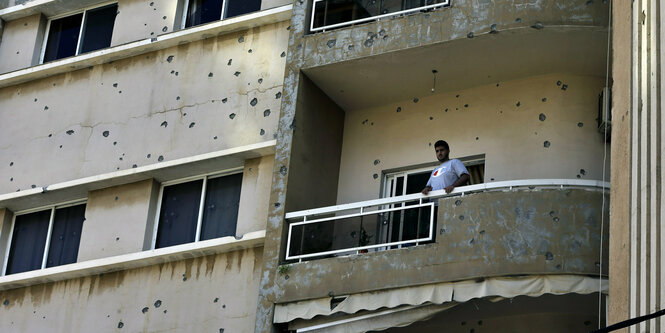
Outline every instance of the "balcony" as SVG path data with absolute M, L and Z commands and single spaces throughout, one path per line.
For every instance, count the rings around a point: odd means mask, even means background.
M 287 260 L 291 260 L 286 275 L 278 281 L 285 292 L 284 302 L 326 296 L 316 294 L 322 291 L 343 295 L 375 290 L 413 285 L 505 276 L 562 274 L 599 275 L 601 237 L 604 248 L 608 243 L 608 204 L 608 184 L 594 180 L 533 179 L 485 183 L 457 188 L 450 195 L 438 190 L 427 196 L 416 194 L 346 204 L 287 213 L 286 218 L 289 224 Z M 602 268 L 605 275 L 607 267 L 607 249 L 605 249 Z M 433 211 L 438 200 L 437 222 L 428 212 Z

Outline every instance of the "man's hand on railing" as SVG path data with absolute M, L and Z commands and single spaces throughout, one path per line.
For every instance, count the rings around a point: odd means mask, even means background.
M 432 187 L 431 186 L 427 186 L 420 192 L 424 195 L 428 195 L 429 193 L 432 189 Z
M 452 186 L 445 187 L 445 192 L 448 194 L 452 192 L 454 190 L 455 186 L 451 185 Z

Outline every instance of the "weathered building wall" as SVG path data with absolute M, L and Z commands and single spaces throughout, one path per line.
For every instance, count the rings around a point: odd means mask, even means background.
M 17 20 L 6 22 L 4 29 L 0 29 L 1 38 L 0 39 L 0 73 L 3 73 L 35 65 L 39 62 L 46 23 L 46 19 L 40 14 L 30 16 Z
M 493 84 L 461 91 L 454 91 L 346 113 L 339 179 L 338 204 L 379 198 L 384 170 L 408 167 L 436 161 L 433 144 L 440 139 L 446 140 L 451 145 L 451 158 L 485 154 L 485 182 L 519 179 L 586 179 L 603 180 L 604 135 L 597 130 L 598 97 L 604 85 L 604 78 L 566 74 L 553 74 Z M 609 180 L 609 169 L 605 178 Z
M 0 89 L 0 117 L 4 120 L 0 125 L 0 174 L 6 175 L 0 182 L 0 194 L 153 163 L 270 140 L 274 138 L 282 89 L 284 58 L 288 21 L 253 29 L 211 38 L 172 48 L 11 87 Z
M 175 22 L 180 22 L 180 18 L 176 17 L 179 1 L 175 0 L 160 1 L 140 0 L 118 0 L 118 12 L 114 26 L 112 38 L 111 42 L 111 46 L 115 46 L 130 42 L 147 38 L 151 38 L 174 31 L 180 30 L 180 26 L 175 26 Z
M 276 283 L 280 291 L 276 299 L 277 303 L 324 297 L 328 295 L 346 295 L 361 292 L 440 282 L 460 281 L 493 276 L 532 274 L 568 274 L 599 275 L 599 269 L 602 213 L 608 216 L 608 206 L 602 207 L 603 196 L 608 196 L 599 189 L 543 189 L 488 192 L 456 197 L 445 198 L 440 201 L 436 243 L 407 248 L 287 264 L 284 274 L 279 274 Z M 604 247 L 608 246 L 608 229 L 606 224 L 603 230 Z M 603 259 L 607 260 L 606 248 Z M 604 268 L 606 276 L 607 266 L 605 262 Z
M 0 292 L 0 331 L 7 332 L 220 332 L 249 332 L 253 331 L 259 277 L 262 265 L 262 249 L 259 247 L 134 269 L 39 285 Z
M 274 155 L 271 155 L 263 157 L 245 161 L 239 206 L 238 219 L 235 236 L 240 237 L 249 232 L 264 230 L 266 226 L 266 222 L 268 211 L 268 204 L 269 196 Z

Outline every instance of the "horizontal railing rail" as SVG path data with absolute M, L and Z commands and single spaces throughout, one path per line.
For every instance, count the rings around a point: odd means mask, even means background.
M 315 32 L 361 23 L 372 21 L 387 17 L 397 16 L 420 11 L 441 7 L 450 6 L 451 0 L 442 0 L 436 3 L 421 6 L 412 8 L 389 12 L 362 18 L 347 21 L 334 24 L 326 25 L 325 24 L 319 27 L 315 27 L 315 20 L 317 13 L 317 3 L 324 3 L 330 0 L 313 0 L 310 30 L 311 32 Z M 382 0 L 378 1 L 382 3 Z
M 286 213 L 285 218 L 289 224 L 286 253 L 285 260 L 299 260 L 316 257 L 347 253 L 356 253 L 362 250 L 379 249 L 387 249 L 397 246 L 412 244 L 418 245 L 419 243 L 433 240 L 434 218 L 434 204 L 433 199 L 456 196 L 463 196 L 468 194 L 491 191 L 508 191 L 526 188 L 530 189 L 541 188 L 572 188 L 577 187 L 603 189 L 609 188 L 610 184 L 606 182 L 594 180 L 564 179 L 527 179 L 495 182 L 472 185 L 455 188 L 451 193 L 447 193 L 443 190 L 431 191 L 427 196 L 420 193 L 351 203 Z M 345 219 L 363 217 L 371 215 L 379 215 L 412 209 L 420 209 L 423 208 L 430 208 L 428 237 L 417 237 L 413 239 L 373 244 L 369 244 L 332 250 L 309 253 L 292 254 L 291 248 L 294 228 L 309 225 L 332 222 Z M 321 215 L 335 215 L 330 216 L 315 218 Z M 300 236 L 304 238 L 304 227 Z

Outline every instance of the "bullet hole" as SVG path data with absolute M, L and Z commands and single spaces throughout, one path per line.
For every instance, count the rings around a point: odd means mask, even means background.
M 496 179 L 492 178 L 491 177 L 490 181 L 494 181 Z
M 155 308 L 159 308 L 161 306 L 162 302 L 161 300 L 158 300 L 154 302 L 154 304 Z
M 539 119 L 541 122 L 546 120 L 546 115 L 542 113 L 539 114 Z
M 562 85 L 562 81 L 557 81 L 556 84 L 557 86 L 561 86 Z
M 263 129 L 260 130 L 260 134 L 261 136 L 265 135 L 265 130 Z
M 548 141 L 544 141 L 543 145 L 545 148 L 549 148 L 550 146 L 550 142 Z
M 132 167 L 133 168 L 137 168 L 137 164 L 133 164 Z
M 547 252 L 545 255 L 545 259 L 549 261 L 553 260 L 553 256 L 554 257 L 552 253 L 551 252 Z
M 287 53 L 283 52 L 280 54 L 280 58 L 281 56 L 282 58 L 286 56 L 286 54 Z
M 256 81 L 260 84 L 264 81 L 262 80 L 264 79 L 260 78 Z
M 461 200 L 456 200 L 455 203 L 456 206 L 460 206 L 462 202 Z
M 445 233 L 445 229 L 441 228 L 443 229 L 440 229 L 440 234 L 444 234 Z
M 467 35 L 467 39 L 468 37 L 469 39 L 474 38 L 474 36 L 473 32 L 469 32 Z
M 498 33 L 497 26 L 496 24 L 492 24 L 490 27 L 490 34 L 494 34 Z
M 465 326 L 466 324 L 465 320 L 464 322 L 463 320 L 461 323 L 462 326 Z
M 189 125 L 189 128 L 193 128 L 195 126 L 195 122 L 191 122 Z
M 234 76 L 238 77 L 241 73 L 242 72 L 236 71 L 234 74 Z
M 167 16 L 163 16 L 163 18 L 162 16 L 163 20 L 166 20 Z
M 231 113 L 229 116 L 230 119 L 234 119 L 236 115 L 235 113 Z
M 277 92 L 275 95 L 275 99 L 280 99 L 282 95 L 282 94 L 281 92 Z
M 176 71 L 174 75 L 177 76 L 179 75 L 179 72 Z
M 222 103 L 225 103 L 229 100 L 227 98 L 223 98 L 222 101 Z
M 244 36 L 242 36 L 238 38 L 238 43 L 243 43 L 244 41 Z
M 164 26 L 162 29 L 163 32 L 167 32 L 168 28 L 167 26 Z
M 582 127 L 585 125 L 581 122 L 578 122 L 577 126 L 581 128 Z
M 165 127 L 165 129 L 168 125 L 168 122 L 166 121 L 164 121 L 159 125 Z
M 378 179 L 378 174 L 374 173 L 372 177 L 374 178 L 372 179 Z
M 167 62 L 170 63 L 173 61 L 174 57 L 173 55 L 169 55 L 167 58 Z
M 586 170 L 584 169 L 580 169 L 580 174 L 582 175 L 586 175 Z
M 148 312 L 149 308 L 148 307 L 144 307 L 142 310 L 143 315 L 144 314 Z
M 213 73 L 211 71 L 208 75 L 208 77 L 213 77 Z
M 484 230 L 483 230 L 479 231 L 480 236 L 481 235 L 484 235 L 486 231 Z
M 118 87 L 118 83 L 113 83 L 113 87 Z
M 458 220 L 464 220 L 465 216 L 464 218 L 464 215 L 460 215 L 458 218 L 460 219 Z
M 164 158 L 161 154 L 158 158 L 158 162 L 162 162 L 164 159 Z
M 66 134 L 70 135 L 74 134 L 74 130 L 70 130 L 66 131 Z
M 14 162 L 10 162 L 9 167 L 10 165 L 10 167 L 14 165 Z
M 149 6 L 153 6 L 154 4 L 154 2 L 150 2 Z
M 558 223 L 560 220 L 558 217 L 553 217 L 553 222 Z
M 109 131 L 105 131 L 102 133 L 103 137 L 108 137 L 110 133 Z
M 479 139 L 479 137 L 475 137 L 475 140 L 478 141 Z
M 50 107 L 46 106 L 45 105 L 44 110 L 48 110 L 49 108 Z
M 516 104 L 517 107 L 520 107 L 521 106 L 521 102 L 519 100 Z
M 252 107 L 256 106 L 258 102 L 257 98 L 253 98 L 250 102 L 250 104 Z
M 373 46 L 373 41 L 375 41 L 371 38 L 370 38 L 366 40 L 365 40 L 363 44 L 365 47 L 369 47 Z
M 224 333 L 224 329 L 222 328 L 220 328 L 219 331 L 219 333 Z
M 275 207 L 279 207 L 282 205 L 278 202 L 277 202 L 275 203 L 274 204 Z
M 561 88 L 561 90 L 566 91 L 568 87 L 568 85 L 567 84 L 563 84 Z
M 115 240 L 118 241 L 119 241 L 120 238 L 118 237 L 117 236 Z
M 59 148 L 62 149 L 63 145 L 60 145 Z
M 187 277 L 183 274 L 183 279 L 182 280 L 183 282 L 187 281 Z
M 467 108 L 469 107 L 469 104 L 465 104 L 464 107 Z
M 10 304 L 8 303 L 10 303 L 8 299 L 6 299 L 3 301 L 3 305 L 6 306 Z
M 498 83 L 497 82 L 496 87 L 499 87 L 501 85 Z
M 11 177 L 10 180 L 10 182 L 13 182 L 13 177 Z
M 549 214 L 550 217 L 553 217 L 555 215 L 555 211 L 550 211 Z
M 170 74 L 174 74 L 176 72 L 173 70 L 171 70 Z
M 219 137 L 215 136 L 213 138 L 214 140 L 218 140 L 216 139 Z
M 281 166 L 280 168 L 280 172 L 279 170 L 280 174 L 281 174 L 285 176 L 287 174 L 287 170 L 286 166 Z
M 444 111 L 444 112 L 448 112 L 448 108 L 447 107 Z
M 419 101 L 419 99 L 417 98 L 413 98 L 413 102 L 416 103 L 420 102 Z
M 541 100 L 542 102 L 546 102 L 547 100 L 547 98 L 542 98 Z
M 540 22 L 536 22 L 535 24 L 531 26 L 533 28 L 537 30 L 540 30 L 544 28 L 543 24 Z
M 475 238 L 472 238 L 469 242 L 469 244 L 474 244 L 475 242 Z
M 370 125 L 373 126 L 374 124 L 374 122 L 371 122 Z
M 122 161 L 123 159 L 123 157 L 120 157 L 119 160 Z
M 377 159 L 376 160 L 375 159 L 373 163 L 375 164 L 373 165 L 378 165 L 380 162 L 381 161 Z
M 124 327 L 124 323 L 121 321 L 119 322 L 118 323 L 117 328 L 121 329 L 122 328 Z
M 578 174 L 577 173 L 576 178 L 580 179 L 578 178 L 581 178 L 581 176 L 582 175 Z
M 268 109 L 264 110 L 264 114 L 263 112 L 264 117 L 268 117 L 269 116 L 271 112 L 270 109 Z
M 31 188 L 34 188 L 32 189 L 36 188 L 36 186 L 34 183 L 32 186 L 31 184 Z
M 219 298 L 215 298 L 213 301 L 213 303 L 217 303 L 219 300 Z
M 352 44 L 348 46 L 348 50 L 350 51 L 354 49 L 355 48 L 353 44 Z
M 287 274 L 285 276 L 286 281 L 287 280 L 291 277 Z
M 332 39 L 327 41 L 327 45 L 329 48 L 333 48 L 336 44 L 336 39 Z
M 180 96 L 178 96 L 177 95 L 176 100 L 180 100 Z
M 122 94 L 122 90 L 121 90 L 117 92 L 120 94 Z

